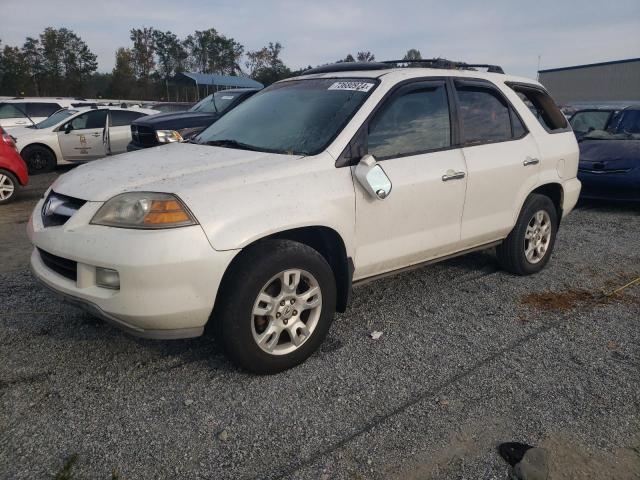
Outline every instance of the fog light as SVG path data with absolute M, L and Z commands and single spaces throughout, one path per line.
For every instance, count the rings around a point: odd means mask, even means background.
M 101 267 L 96 267 L 96 284 L 101 287 L 112 289 L 120 289 L 120 284 L 119 273 L 115 270 Z

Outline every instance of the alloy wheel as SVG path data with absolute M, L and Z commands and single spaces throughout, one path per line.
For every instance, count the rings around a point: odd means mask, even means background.
M 540 262 L 545 256 L 548 250 L 551 240 L 551 220 L 549 214 L 544 210 L 539 210 L 531 218 L 527 225 L 524 238 L 524 250 L 527 261 L 532 264 Z
M 0 201 L 5 201 L 12 197 L 15 191 L 15 186 L 13 180 L 8 176 L 0 173 Z

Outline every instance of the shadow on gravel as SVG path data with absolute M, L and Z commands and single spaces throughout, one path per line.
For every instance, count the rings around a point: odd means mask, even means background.
M 640 202 L 622 201 L 604 200 L 580 199 L 575 209 L 600 211 L 604 213 L 609 212 L 621 212 L 636 213 L 640 214 Z

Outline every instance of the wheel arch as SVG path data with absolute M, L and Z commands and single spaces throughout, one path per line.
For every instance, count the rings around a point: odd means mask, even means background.
M 539 194 L 547 196 L 553 203 L 556 209 L 557 216 L 559 224 L 562 217 L 564 196 L 564 191 L 562 185 L 559 183 L 554 182 L 541 185 L 535 188 L 530 194 Z
M 45 143 L 39 142 L 33 142 L 23 147 L 20 151 L 20 155 L 22 156 L 24 151 L 32 147 L 41 147 L 46 149 L 50 151 L 54 157 L 55 161 L 56 159 L 56 165 L 59 161 L 59 156 L 53 148 Z
M 351 299 L 353 268 L 352 259 L 348 257 L 344 240 L 336 230 L 325 226 L 315 225 L 289 229 L 266 235 L 255 240 L 243 247 L 243 251 L 265 240 L 274 239 L 290 240 L 304 244 L 319 252 L 325 259 L 332 269 L 336 283 L 337 297 L 336 308 L 337 312 L 344 312 L 349 304 Z M 242 251 L 235 256 L 227 268 L 220 283 L 220 290 L 224 289 L 229 276 L 242 256 Z M 225 295 L 217 295 L 218 299 Z

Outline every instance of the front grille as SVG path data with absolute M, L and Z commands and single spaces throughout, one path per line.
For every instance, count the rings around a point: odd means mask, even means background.
M 77 281 L 77 262 L 72 260 L 57 256 L 38 248 L 39 254 L 44 264 L 50 269 L 62 276 L 73 281 Z
M 131 128 L 132 140 L 134 144 L 141 146 L 154 146 L 158 144 L 155 130 L 151 127 L 140 125 L 131 124 Z
M 59 226 L 64 225 L 87 201 L 59 194 L 52 191 L 48 196 L 43 205 L 41 214 L 42 214 L 43 227 Z

